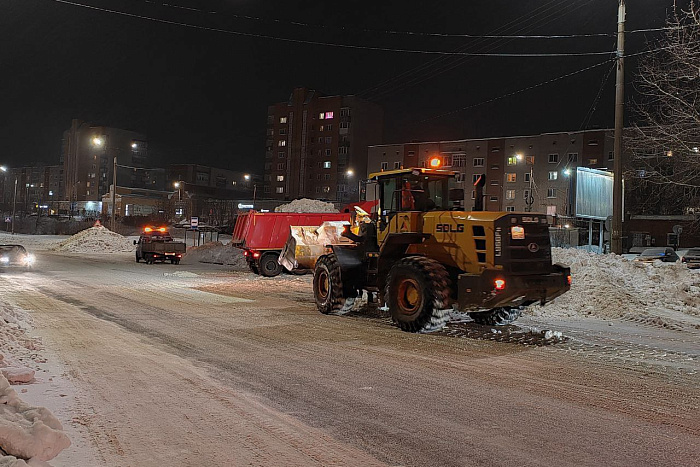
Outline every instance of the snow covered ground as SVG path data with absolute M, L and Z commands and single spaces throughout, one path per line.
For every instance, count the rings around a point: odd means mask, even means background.
M 575 249 L 553 248 L 553 260 L 571 267 L 573 281 L 571 290 L 543 307 L 532 307 L 534 316 L 570 317 L 623 318 L 642 322 L 648 321 L 661 326 L 675 326 L 700 329 L 700 270 L 690 270 L 682 263 L 640 262 L 613 255 L 599 255 Z

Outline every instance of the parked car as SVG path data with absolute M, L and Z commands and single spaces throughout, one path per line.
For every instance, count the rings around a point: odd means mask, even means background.
M 675 262 L 680 259 L 674 250 L 670 247 L 662 247 L 658 248 L 649 248 L 644 250 L 634 261 L 643 261 L 650 262 L 655 260 L 659 260 L 663 262 Z
M 6 244 L 4 245 L 0 245 L 0 268 L 11 267 L 19 267 L 30 268 L 34 263 L 35 259 L 34 255 L 28 253 L 26 249 L 22 245 L 14 244 Z
M 700 246 L 695 248 L 691 248 L 686 252 L 682 258 L 682 262 L 686 264 L 688 268 L 692 269 L 696 269 L 700 268 Z

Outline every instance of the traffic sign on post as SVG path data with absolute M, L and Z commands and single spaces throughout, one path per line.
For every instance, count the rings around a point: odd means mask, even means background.
M 193 228 L 193 229 L 198 227 L 198 217 L 191 217 L 190 227 Z

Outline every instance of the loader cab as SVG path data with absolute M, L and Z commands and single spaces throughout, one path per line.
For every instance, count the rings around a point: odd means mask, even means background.
M 369 177 L 376 182 L 376 194 L 379 201 L 378 212 L 378 228 L 383 231 L 397 213 L 406 212 L 412 212 L 419 213 L 433 211 L 448 211 L 462 208 L 464 195 L 463 189 L 458 186 L 457 174 L 450 171 L 426 169 L 403 169 L 373 174 Z

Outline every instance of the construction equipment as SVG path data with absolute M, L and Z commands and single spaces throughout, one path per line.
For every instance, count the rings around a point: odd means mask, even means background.
M 379 302 L 386 304 L 393 319 L 402 330 L 413 332 L 437 329 L 446 324 L 452 307 L 468 312 L 477 323 L 496 325 L 511 323 L 520 316 L 522 308 L 537 302 L 543 304 L 568 291 L 571 283 L 570 268 L 552 263 L 547 217 L 543 214 L 483 211 L 483 174 L 476 183 L 475 210 L 467 212 L 463 210 L 464 190 L 459 188 L 455 172 L 437 169 L 417 168 L 382 172 L 370 175 L 380 205 L 371 222 L 361 222 L 357 234 L 347 229 L 342 235 L 354 241 L 328 245 L 330 252 L 320 257 L 315 266 L 313 287 L 316 304 L 320 312 L 341 314 L 349 310 L 348 304 L 367 291 L 369 297 L 379 296 Z
M 290 235 L 290 226 L 312 226 L 316 228 L 327 221 L 342 221 L 349 222 L 351 218 L 350 213 L 260 213 L 252 210 L 238 217 L 233 233 L 231 243 L 242 250 L 251 271 L 267 277 L 278 276 L 282 271 L 283 267 L 279 262 L 280 255 Z

